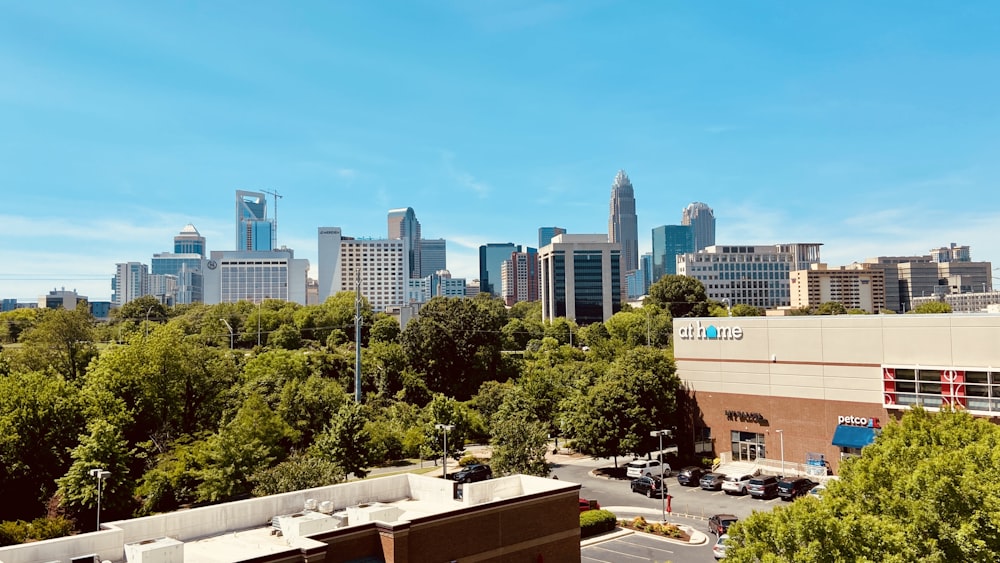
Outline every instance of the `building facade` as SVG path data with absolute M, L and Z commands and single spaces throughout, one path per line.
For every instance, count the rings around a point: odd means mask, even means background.
M 206 240 L 198 231 L 193 224 L 187 224 L 174 239 L 174 248 L 173 252 L 176 254 L 196 254 L 205 258 L 207 249 L 206 244 Z
M 912 301 L 913 307 L 919 307 L 924 304 L 934 302 L 942 302 L 948 304 L 954 313 L 978 313 L 993 312 L 990 307 L 995 307 L 1000 304 L 1000 291 L 990 291 L 986 292 L 954 293 L 929 297 L 915 297 Z
M 692 442 L 710 442 L 723 461 L 731 460 L 757 463 L 775 473 L 809 473 L 822 460 L 836 472 L 841 458 L 856 454 L 876 437 L 879 426 L 916 403 L 934 411 L 947 404 L 982 417 L 1000 417 L 1000 346 L 1000 315 L 861 315 L 674 319 L 676 369 L 695 407 L 691 411 Z
M 677 274 L 696 278 L 702 282 L 710 299 L 722 302 L 728 300 L 730 305 L 743 304 L 770 309 L 790 305 L 790 272 L 809 268 L 809 264 L 820 263 L 819 243 L 792 243 L 767 246 L 712 246 L 697 252 L 677 256 Z
M 691 252 L 699 251 L 715 244 L 716 223 L 713 210 L 706 204 L 699 202 L 693 202 L 686 207 L 682 212 L 681 225 L 690 226 L 692 230 L 694 248 Z
M 423 278 L 443 270 L 447 270 L 446 239 L 420 239 L 420 273 Z
M 233 303 L 245 300 L 260 304 L 265 299 L 283 300 L 306 305 L 306 279 L 310 263 L 305 259 L 295 259 L 292 249 L 282 249 L 266 252 L 212 251 L 204 269 L 204 303 L 210 305 L 220 303 Z
M 677 275 L 677 256 L 697 251 L 694 239 L 694 231 L 691 225 L 663 225 L 652 229 L 652 239 L 653 281 L 659 280 L 665 275 Z
M 566 229 L 559 227 L 540 227 L 538 230 L 538 249 L 550 243 L 552 238 L 557 235 L 567 233 Z
M 499 297 L 501 295 L 503 278 L 502 271 L 503 263 L 515 252 L 522 252 L 522 246 L 511 243 L 488 243 L 479 247 L 479 272 L 480 292 Z
M 343 291 L 355 291 L 360 284 L 361 294 L 369 301 L 374 311 L 385 311 L 391 307 L 405 305 L 410 270 L 408 259 L 407 245 L 405 239 L 358 239 L 343 236 L 341 227 L 319 227 L 318 232 L 318 262 L 319 302 L 323 302 L 329 297 Z
M 619 244 L 608 242 L 604 235 L 583 234 L 577 235 L 562 234 L 553 238 L 550 244 L 539 251 L 543 321 L 564 317 L 581 325 L 606 321 L 621 309 L 622 298 L 620 290 L 622 286 L 621 250 Z
M 633 185 L 624 170 L 619 170 L 614 180 L 611 191 L 608 233 L 608 241 L 619 245 L 621 249 L 622 269 L 625 273 L 638 270 L 638 238 L 636 204 Z
M 273 220 L 267 218 L 266 193 L 237 190 L 236 195 L 236 250 L 245 252 L 252 251 L 264 252 L 274 250 L 276 243 L 276 226 Z
M 465 278 L 452 278 L 450 273 L 444 269 L 420 279 L 408 279 L 407 304 L 420 304 L 425 303 L 435 297 L 465 297 L 466 283 Z
M 859 309 L 871 313 L 877 313 L 885 309 L 885 279 L 883 271 L 848 267 L 830 269 L 825 263 L 811 264 L 809 270 L 798 270 L 790 273 L 790 306 L 794 308 L 813 307 L 829 302 L 839 302 L 848 309 Z
M 508 260 L 503 261 L 501 270 L 502 280 L 501 294 L 507 306 L 523 301 L 538 301 L 540 297 L 538 267 L 539 269 L 539 260 L 537 250 L 529 247 L 527 252 L 512 252 Z
M 112 282 L 112 303 L 119 307 L 137 298 L 149 294 L 148 280 L 149 270 L 147 265 L 137 262 L 116 263 L 116 274 Z

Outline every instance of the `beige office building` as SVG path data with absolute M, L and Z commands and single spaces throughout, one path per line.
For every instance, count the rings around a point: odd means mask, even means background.
M 676 367 L 694 405 L 690 423 L 695 447 L 710 441 L 721 459 L 752 462 L 776 471 L 780 458 L 787 471 L 803 473 L 827 461 L 835 472 L 842 457 L 856 454 L 876 437 L 881 424 L 917 403 L 934 410 L 947 403 L 981 416 L 1000 417 L 1000 315 L 863 315 L 674 319 Z
M 791 308 L 814 307 L 826 302 L 837 302 L 842 304 L 848 309 L 860 309 L 871 313 L 875 313 L 885 309 L 885 273 L 879 270 L 843 267 L 832 269 L 823 263 L 810 264 L 809 269 L 790 272 L 790 286 Z

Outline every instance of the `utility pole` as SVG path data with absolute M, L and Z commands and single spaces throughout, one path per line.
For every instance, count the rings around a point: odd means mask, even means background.
M 356 299 L 355 303 L 356 307 L 355 316 L 355 349 L 356 353 L 355 364 L 355 399 L 357 404 L 360 404 L 362 396 L 361 391 L 361 326 L 362 322 L 361 309 L 361 272 L 359 268 L 356 272 Z

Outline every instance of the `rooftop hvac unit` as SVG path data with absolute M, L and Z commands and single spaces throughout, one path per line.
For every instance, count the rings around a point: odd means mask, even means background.
M 95 554 L 89 554 L 87 555 L 78 556 L 70 558 L 70 563 L 100 563 L 99 557 Z
M 334 510 L 334 504 L 330 501 L 324 501 L 319 504 L 319 512 L 326 514 L 332 514 Z
M 313 512 L 301 512 L 287 515 L 277 516 L 272 519 L 272 527 L 277 528 L 284 537 L 292 538 L 311 535 L 335 529 L 341 526 L 341 520 L 324 513 L 312 511 Z
M 126 561 L 130 563 L 184 563 L 184 544 L 178 540 L 166 537 L 125 544 Z
M 316 499 L 309 498 L 305 500 L 304 505 L 304 510 L 309 511 L 315 511 L 317 508 L 317 503 Z

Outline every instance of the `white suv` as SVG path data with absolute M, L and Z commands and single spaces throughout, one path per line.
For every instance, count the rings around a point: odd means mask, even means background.
M 626 465 L 626 476 L 633 479 L 644 476 L 654 476 L 658 477 L 661 473 L 660 461 L 655 460 L 634 460 Z M 670 475 L 670 465 L 664 463 L 662 468 L 663 476 Z
M 747 486 L 749 482 L 754 476 L 747 474 L 745 475 L 735 474 L 733 475 L 727 475 L 722 482 L 722 490 L 729 494 L 734 494 L 745 495 L 747 492 Z

